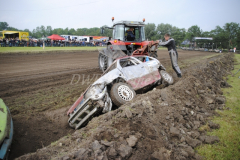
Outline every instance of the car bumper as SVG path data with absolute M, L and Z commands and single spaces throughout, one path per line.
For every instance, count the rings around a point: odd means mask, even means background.
M 70 116 L 69 120 L 68 121 L 69 125 L 74 128 L 76 129 L 80 127 L 78 126 L 81 126 L 85 121 L 86 120 L 95 113 L 97 112 L 97 107 L 96 107 L 88 113 L 88 114 L 83 120 L 78 123 L 79 119 L 79 117 L 88 111 L 91 106 L 88 105 L 90 101 L 90 100 L 95 101 L 97 101 L 103 99 L 104 97 L 107 93 L 107 87 L 105 87 L 102 93 L 98 94 L 99 95 L 94 95 L 89 98 L 85 100 L 80 102 L 74 111 L 74 112 L 69 114 Z M 102 107 L 104 107 L 103 105 Z

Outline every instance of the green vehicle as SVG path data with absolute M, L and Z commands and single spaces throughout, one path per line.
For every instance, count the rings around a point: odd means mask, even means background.
M 8 156 L 13 137 L 13 123 L 9 109 L 5 104 L 1 98 L 0 100 L 0 160 L 4 160 L 8 159 Z

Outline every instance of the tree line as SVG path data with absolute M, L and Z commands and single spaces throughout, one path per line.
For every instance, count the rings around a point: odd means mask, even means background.
M 186 39 L 193 43 L 193 37 L 212 37 L 214 41 L 204 40 L 199 40 L 195 43 L 200 46 L 204 44 L 210 44 L 214 43 L 221 48 L 227 48 L 240 47 L 240 27 L 238 23 L 230 22 L 232 23 L 227 23 L 222 27 L 217 25 L 214 30 L 208 31 L 204 31 L 197 25 L 192 26 L 187 29 L 183 28 L 179 28 L 170 24 L 165 24 L 163 23 L 156 25 L 153 23 L 149 23 L 145 25 L 145 32 L 147 40 L 152 40 L 163 39 L 166 33 L 170 34 L 172 38 L 174 38 L 177 46 L 181 46 L 182 42 Z M 102 35 L 100 32 L 100 28 L 96 27 L 90 28 L 80 28 L 76 29 L 72 28 L 54 28 L 54 29 L 50 26 L 44 26 L 42 25 L 37 27 L 31 31 L 28 29 L 21 30 L 29 32 L 29 35 L 36 38 L 39 38 L 43 36 L 48 36 L 52 34 L 64 35 L 93 36 L 103 36 L 112 37 L 112 29 L 105 29 L 105 31 Z M 19 31 L 18 29 L 13 27 L 9 26 L 7 22 L 0 22 L 0 30 L 6 30 Z M 107 26 L 102 26 L 105 27 Z

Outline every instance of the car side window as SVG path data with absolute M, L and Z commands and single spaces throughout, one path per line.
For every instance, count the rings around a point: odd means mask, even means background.
M 142 56 L 144 57 L 135 57 L 142 62 L 146 62 L 146 57 Z M 149 61 L 155 60 L 151 57 L 147 57 L 149 58 Z
M 130 58 L 125 58 L 127 59 L 120 59 L 119 64 L 120 62 L 120 65 L 122 68 L 135 65 L 138 65 L 140 63 L 138 61 Z

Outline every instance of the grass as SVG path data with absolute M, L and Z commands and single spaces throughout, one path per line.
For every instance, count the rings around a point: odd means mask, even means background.
M 7 53 L 11 52 L 12 53 L 27 52 L 34 53 L 50 51 L 80 51 L 78 50 L 85 51 L 95 51 L 99 50 L 97 49 L 102 47 L 44 47 L 46 48 L 44 49 L 41 47 L 0 47 L 0 54 Z M 164 48 L 160 47 L 159 50 L 166 50 L 166 48 Z
M 220 129 L 212 131 L 213 132 L 208 132 L 208 135 L 217 136 L 219 137 L 220 141 L 218 144 L 210 145 L 203 145 L 201 146 L 197 149 L 199 154 L 205 157 L 206 159 L 211 160 L 216 160 L 214 159 L 223 160 L 239 160 L 240 158 L 240 84 L 240 72 L 239 72 L 233 77 L 232 75 L 228 76 L 228 80 L 227 82 L 233 87 L 231 88 L 227 88 L 223 89 L 224 96 L 226 97 L 226 104 L 225 108 L 231 108 L 228 110 L 220 111 L 216 111 L 221 115 L 213 118 L 213 122 L 220 124 Z M 240 68 L 240 56 L 239 54 L 235 54 L 236 61 L 235 70 L 231 71 L 234 75 Z
M 85 50 L 98 50 L 98 47 L 45 47 L 45 49 L 44 49 L 41 47 L 0 47 L 0 53 L 13 52 L 31 52 L 33 53 L 45 51 L 68 51 Z

